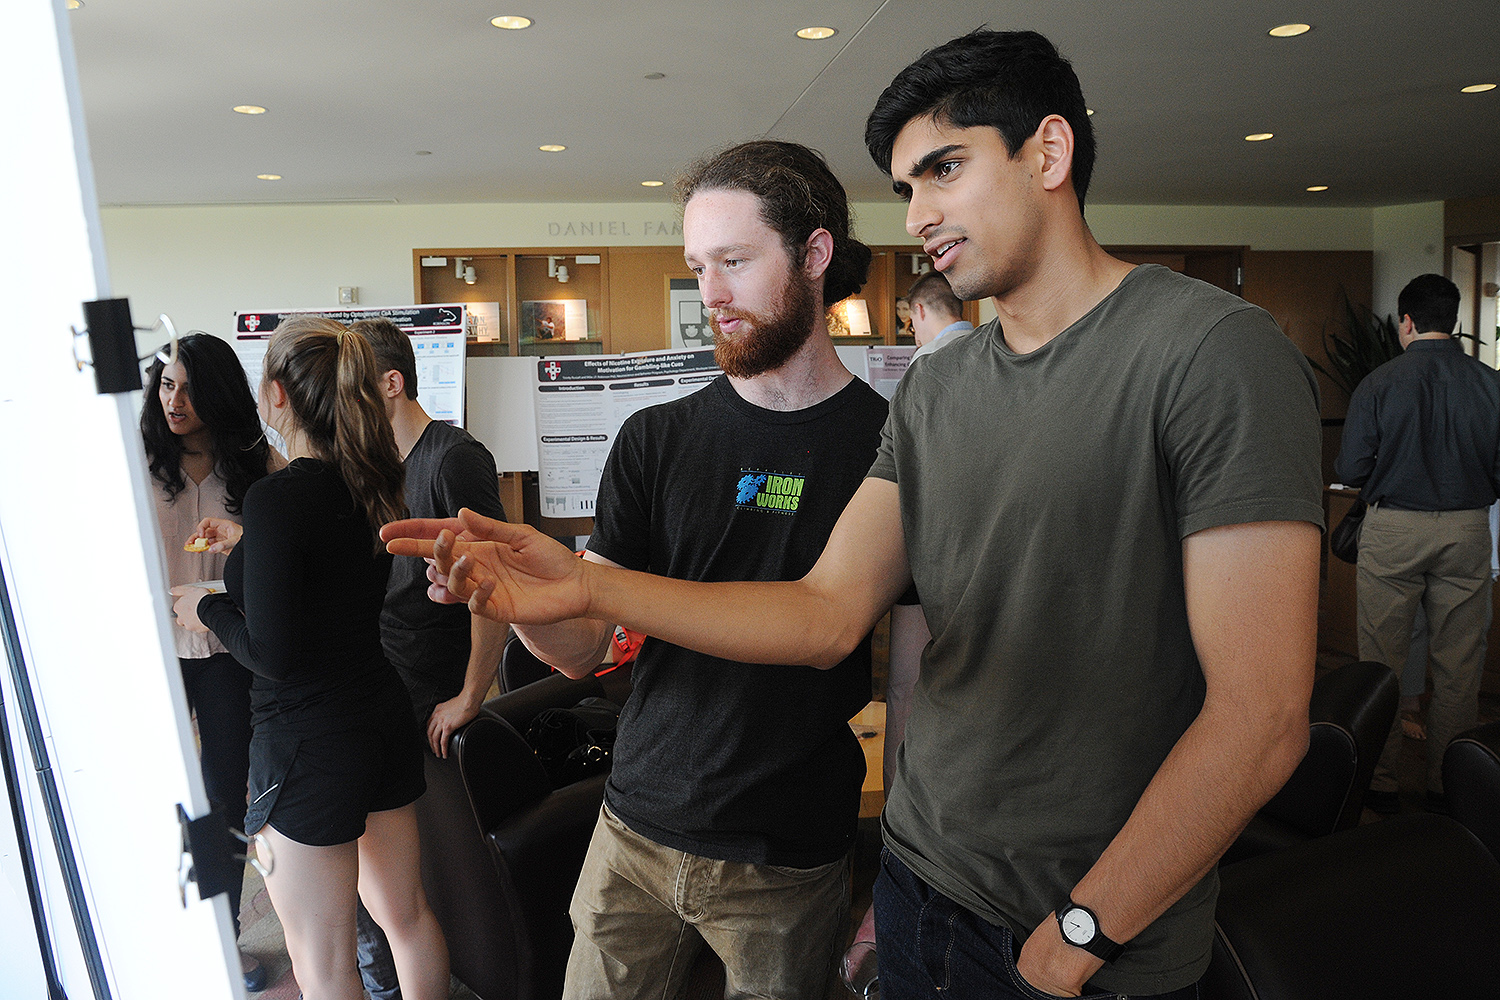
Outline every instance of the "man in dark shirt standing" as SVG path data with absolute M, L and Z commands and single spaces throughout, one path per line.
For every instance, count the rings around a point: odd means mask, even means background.
M 1398 296 L 1402 355 L 1378 368 L 1360 383 L 1352 397 L 1335 472 L 1345 484 L 1362 487 L 1361 498 L 1370 505 L 1362 531 L 1357 567 L 1359 656 L 1399 669 L 1406 663 L 1414 616 L 1419 605 L 1426 609 L 1431 632 L 1430 655 L 1435 686 L 1428 712 L 1427 807 L 1445 811 L 1441 766 L 1445 748 L 1454 735 L 1477 723 L 1477 701 L 1491 615 L 1491 544 L 1487 511 L 1500 491 L 1500 374 L 1465 353 L 1453 336 L 1461 297 L 1455 284 L 1440 275 L 1426 274 L 1413 279 Z M 1399 811 L 1395 768 L 1401 740 L 1398 717 L 1376 770 L 1367 804 L 1379 813 Z
M 432 754 L 446 758 L 450 735 L 475 717 L 494 678 L 508 632 L 508 625 L 468 614 L 468 608 L 436 604 L 428 599 L 425 566 L 415 560 L 401 560 L 392 566 L 381 621 L 382 646 L 411 695 L 415 718 L 426 733 Z M 357 320 L 350 328 L 371 343 L 379 372 L 379 387 L 405 468 L 405 500 L 412 516 L 449 518 L 465 506 L 504 520 L 495 463 L 487 448 L 462 429 L 431 418 L 419 402 L 415 354 L 408 335 L 386 319 Z M 358 952 L 361 975 L 372 1000 L 401 1000 L 389 944 L 361 905 L 358 914 Z

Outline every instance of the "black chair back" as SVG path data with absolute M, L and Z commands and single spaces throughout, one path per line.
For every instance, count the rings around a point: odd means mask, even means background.
M 1495 995 L 1500 954 L 1500 865 L 1471 832 L 1448 817 L 1419 813 L 1361 826 L 1222 867 L 1211 963 L 1199 989 L 1203 1000 L 1316 1000 L 1347 997 L 1363 1000 L 1408 1000 L 1415 997 L 1474 997 Z
M 1479 838 L 1496 858 L 1500 860 L 1500 720 L 1461 733 L 1451 741 L 1445 752 L 1443 763 L 1444 788 L 1451 814 Z
M 551 667 L 541 660 L 526 647 L 519 637 L 513 634 L 508 638 L 503 650 L 498 677 L 498 685 L 501 693 L 506 694 L 544 678 L 553 672 Z

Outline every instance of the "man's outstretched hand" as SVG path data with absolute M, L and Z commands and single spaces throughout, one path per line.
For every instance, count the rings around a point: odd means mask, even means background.
M 380 535 L 392 555 L 421 557 L 429 561 L 429 598 L 441 603 L 467 603 L 472 612 L 502 623 L 546 624 L 586 615 L 589 603 L 583 562 L 564 546 L 528 526 L 511 524 L 486 517 L 464 508 L 455 519 L 412 519 L 393 522 L 381 528 Z

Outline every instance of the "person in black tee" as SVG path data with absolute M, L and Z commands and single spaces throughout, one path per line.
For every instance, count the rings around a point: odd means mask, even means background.
M 451 733 L 474 718 L 495 677 L 509 627 L 471 614 L 466 607 L 433 603 L 427 596 L 426 565 L 405 559 L 392 566 L 381 623 L 383 648 L 410 692 L 417 721 L 425 728 L 432 753 L 444 758 Z M 431 418 L 418 401 L 418 372 L 410 337 L 387 319 L 361 320 L 350 327 L 372 345 L 379 374 L 378 387 L 405 467 L 405 497 L 410 517 L 426 518 L 454 517 L 464 507 L 491 518 L 505 520 L 494 459 L 486 447 L 461 428 Z
M 841 859 L 852 846 L 865 758 L 847 723 L 870 699 L 869 645 L 865 643 L 827 672 L 798 666 L 747 667 L 648 638 L 635 666 L 632 695 L 622 711 L 605 803 L 627 826 L 658 843 L 704 857 L 808 869 Z M 886 401 L 857 378 L 823 401 L 791 412 L 762 408 L 740 396 L 728 377 L 723 376 L 690 397 L 637 412 L 623 425 L 605 469 L 589 551 L 628 568 L 692 580 L 782 580 L 800 578 L 816 561 L 836 520 L 873 461 L 886 413 Z
M 417 724 L 424 730 L 432 754 L 446 758 L 451 734 L 474 718 L 494 680 L 509 630 L 506 624 L 471 615 L 465 606 L 437 604 L 428 599 L 425 564 L 403 559 L 392 565 L 380 625 L 382 646 L 410 695 Z M 404 464 L 406 508 L 412 517 L 452 517 L 465 507 L 504 521 L 495 463 L 488 450 L 465 430 L 431 418 L 418 401 L 418 375 L 411 337 L 386 318 L 356 321 L 350 329 L 370 342 L 379 375 L 377 385 Z M 362 905 L 357 908 L 357 955 L 361 976 L 371 1000 L 401 1000 L 395 961 L 384 934 Z
M 391 562 L 377 543 L 375 527 L 403 514 L 401 462 L 376 394 L 374 361 L 368 345 L 335 322 L 320 318 L 297 318 L 278 329 L 269 346 L 260 394 L 262 418 L 286 440 L 291 465 L 256 482 L 244 497 L 244 530 L 225 565 L 226 594 L 209 594 L 197 587 L 176 588 L 178 622 L 191 629 L 209 628 L 254 676 L 248 833 L 262 833 L 275 859 L 266 881 L 299 983 L 309 996 L 359 995 L 354 946 L 355 889 L 390 937 L 405 996 L 415 1000 L 447 997 L 449 977 L 445 942 L 421 888 L 414 802 L 424 789 L 421 741 L 404 688 L 380 647 L 379 619 Z
M 564 994 L 568 998 L 674 996 L 705 941 L 723 960 L 731 989 L 738 995 L 820 999 L 847 927 L 848 865 L 864 772 L 863 755 L 847 721 L 870 697 L 868 644 L 862 642 L 829 669 L 734 662 L 648 637 L 635 666 L 633 691 L 621 716 L 606 800 L 571 907 L 575 933 Z M 716 360 L 726 375 L 689 397 L 640 411 L 624 423 L 607 462 L 585 560 L 696 580 L 788 580 L 811 568 L 875 456 L 887 404 L 841 365 L 827 332 L 823 307 L 858 291 L 867 274 L 871 251 L 850 238 L 845 192 L 815 152 L 789 143 L 764 141 L 741 145 L 698 163 L 685 181 L 685 253 L 714 322 Z M 575 618 L 516 630 L 536 654 L 567 674 L 580 676 L 597 666 L 610 636 L 610 622 Z M 389 526 L 383 533 L 396 553 L 431 555 L 438 530 L 511 531 L 551 553 L 562 548 L 525 530 L 464 513 L 457 522 L 418 521 Z M 470 607 L 504 620 L 482 593 Z M 694 618 L 712 618 L 713 606 L 680 609 Z

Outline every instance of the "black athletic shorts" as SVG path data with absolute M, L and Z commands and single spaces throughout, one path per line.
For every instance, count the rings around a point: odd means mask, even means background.
M 273 720 L 256 727 L 250 746 L 250 802 L 244 830 L 251 835 L 268 823 L 292 841 L 312 846 L 331 846 L 355 841 L 364 833 L 367 814 L 402 807 L 418 799 L 425 789 L 423 742 L 402 691 L 402 703 L 376 717 L 352 724 L 331 723 L 326 731 L 294 732 L 278 728 Z

